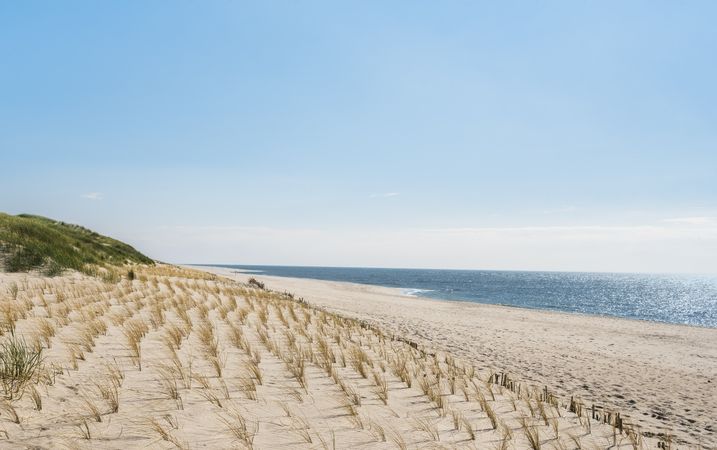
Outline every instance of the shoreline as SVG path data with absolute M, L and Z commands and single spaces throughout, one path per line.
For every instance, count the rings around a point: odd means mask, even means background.
M 415 288 L 386 286 L 375 284 L 323 279 L 319 278 L 304 278 L 273 275 L 266 275 L 261 272 L 222 266 L 182 264 L 178 266 L 215 273 L 211 270 L 229 271 L 236 275 L 244 275 L 250 277 L 254 277 L 313 281 L 318 282 L 337 283 L 361 287 L 366 286 L 394 291 L 396 295 L 409 298 L 440 302 L 448 302 L 478 305 L 489 307 L 506 308 L 582 317 L 587 319 L 591 317 L 642 323 L 702 329 L 717 330 L 717 326 L 713 326 L 668 322 L 657 320 L 627 317 L 615 315 L 591 313 L 576 311 L 566 311 L 558 309 L 553 309 L 514 305 L 503 303 L 482 302 L 468 299 L 451 299 L 409 294 L 404 291 L 416 290 Z
M 399 288 L 345 282 L 270 276 L 212 266 L 186 266 L 245 282 L 250 276 L 265 282 L 270 289 L 292 292 L 314 305 L 369 322 L 397 335 L 412 339 L 430 348 L 449 351 L 484 367 L 511 373 L 536 386 L 549 385 L 562 396 L 576 395 L 586 400 L 622 411 L 646 431 L 672 433 L 680 441 L 717 447 L 717 433 L 712 422 L 717 413 L 717 340 L 717 328 L 596 315 L 405 295 Z

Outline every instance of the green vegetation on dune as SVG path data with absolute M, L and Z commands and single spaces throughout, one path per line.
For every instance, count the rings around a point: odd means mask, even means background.
M 18 272 L 34 270 L 40 270 L 49 275 L 56 275 L 68 268 L 92 274 L 99 267 L 108 268 L 114 266 L 120 266 L 128 263 L 153 264 L 153 260 L 142 254 L 129 245 L 97 233 L 80 226 L 52 220 L 44 217 L 24 214 L 15 216 L 0 213 L 0 268 L 10 272 Z

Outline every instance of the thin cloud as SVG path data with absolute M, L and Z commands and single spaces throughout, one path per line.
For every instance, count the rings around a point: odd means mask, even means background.
M 91 192 L 89 193 L 84 194 L 80 197 L 87 199 L 95 201 L 102 200 L 103 198 L 103 194 L 99 192 Z
M 384 198 L 395 197 L 400 195 L 400 193 L 396 192 L 388 192 L 386 193 L 372 194 L 371 193 L 370 198 Z
M 664 219 L 663 222 L 668 223 L 680 224 L 689 225 L 706 225 L 717 224 L 717 217 L 709 217 L 699 216 L 697 217 L 686 217 L 678 218 Z

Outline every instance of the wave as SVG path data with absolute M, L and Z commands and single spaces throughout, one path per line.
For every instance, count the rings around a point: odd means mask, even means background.
M 418 296 L 420 294 L 428 292 L 432 292 L 435 290 L 430 289 L 426 289 L 406 288 L 402 288 L 401 291 L 403 295 L 414 297 Z

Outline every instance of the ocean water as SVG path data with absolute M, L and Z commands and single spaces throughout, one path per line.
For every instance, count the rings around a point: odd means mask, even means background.
M 463 301 L 618 317 L 711 327 L 717 327 L 717 276 L 667 275 L 611 273 L 500 271 L 399 269 L 323 267 L 225 265 L 221 267 L 233 268 L 265 275 L 338 281 L 377 285 L 402 289 L 408 295 L 458 301 Z

